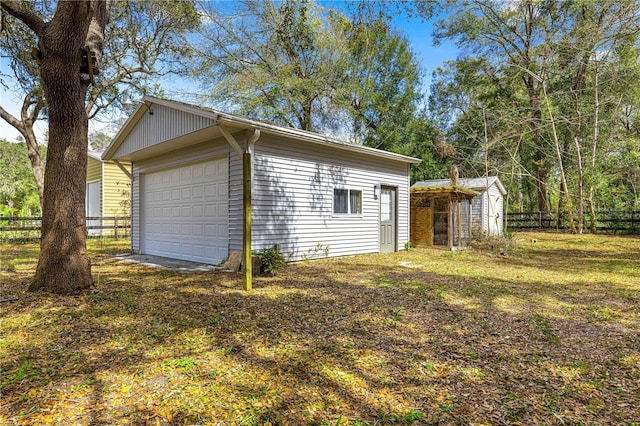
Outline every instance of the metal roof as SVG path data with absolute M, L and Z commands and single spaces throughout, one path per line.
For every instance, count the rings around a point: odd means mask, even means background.
M 293 128 L 286 127 L 267 122 L 218 111 L 205 107 L 193 105 L 178 101 L 162 99 L 146 96 L 122 127 L 102 156 L 103 159 L 108 160 L 112 159 L 118 148 L 124 141 L 152 104 L 160 105 L 214 120 L 216 124 L 212 127 L 223 124 L 239 129 L 257 129 L 264 133 L 291 138 L 302 141 L 327 146 L 338 149 L 366 154 L 412 164 L 421 163 L 420 159 L 347 142 L 317 133 Z
M 410 188 L 410 195 L 423 195 L 428 197 L 432 197 L 448 195 L 459 195 L 465 198 L 471 199 L 475 196 L 480 194 L 480 192 L 467 188 L 460 186 L 443 185 L 433 186 L 415 186 L 415 185 Z
M 503 196 L 506 194 L 506 190 L 497 176 L 488 176 L 490 177 L 467 178 L 458 178 L 458 186 L 478 191 L 484 191 L 489 187 L 495 184 Z M 442 187 L 451 186 L 451 179 L 439 179 L 437 180 L 430 180 L 417 182 L 412 185 L 412 188 L 417 187 Z

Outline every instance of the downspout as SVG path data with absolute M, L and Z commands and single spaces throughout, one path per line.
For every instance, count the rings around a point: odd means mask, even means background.
M 254 146 L 260 136 L 260 130 L 254 129 L 253 134 L 247 142 L 246 150 L 243 154 L 243 247 L 243 286 L 245 291 L 250 291 L 252 288 L 252 243 L 251 239 L 252 233 L 252 186 L 253 164 L 253 156 Z

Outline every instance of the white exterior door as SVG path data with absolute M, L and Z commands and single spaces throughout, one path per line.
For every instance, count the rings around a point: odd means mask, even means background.
M 488 235 L 502 235 L 502 207 L 499 198 L 494 194 L 489 192 L 488 195 L 489 204 L 488 215 Z
M 142 175 L 141 186 L 141 253 L 211 264 L 218 264 L 228 256 L 228 159 L 224 158 Z
M 100 217 L 100 181 L 95 181 L 86 184 L 86 197 L 85 201 L 86 217 Z M 98 235 L 101 233 L 101 229 L 91 229 L 91 227 L 99 227 L 102 221 L 93 219 L 86 221 L 87 231 L 89 235 Z
M 397 230 L 396 223 L 397 213 L 396 188 L 382 187 L 380 198 L 380 253 L 388 253 L 395 252 L 397 248 L 396 240 Z

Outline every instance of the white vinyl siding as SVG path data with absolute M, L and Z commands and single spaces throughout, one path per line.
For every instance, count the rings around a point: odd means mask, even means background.
M 149 110 L 145 111 L 143 117 L 127 137 L 123 144 L 119 147 L 112 157 L 116 158 L 121 157 L 143 149 L 214 125 L 216 123 L 211 119 L 174 109 L 161 105 L 154 104 L 151 108 L 152 115 Z
M 301 143 L 291 140 L 284 141 L 268 136 L 260 139 L 255 145 L 253 191 L 253 221 L 252 246 L 254 250 L 280 244 L 283 253 L 288 260 L 297 260 L 320 244 L 324 247 L 329 247 L 329 256 L 336 256 L 379 252 L 379 199 L 374 198 L 373 191 L 375 183 L 398 188 L 398 249 L 408 240 L 408 189 L 409 183 L 407 163 Z M 361 191 L 361 215 L 333 214 L 334 187 Z
M 311 133 L 282 128 L 171 101 L 151 100 L 136 110 L 106 154 L 106 158 L 133 162 L 131 189 L 132 249 L 136 253 L 144 249 L 143 235 L 145 176 L 186 167 L 192 164 L 226 159 L 227 191 L 228 251 L 242 251 L 243 204 L 242 155 L 238 155 L 221 135 L 217 124 L 225 125 L 241 146 L 246 149 L 247 137 L 256 129 L 263 133 L 255 144 L 251 182 L 253 189 L 253 250 L 281 244 L 283 253 L 291 260 L 301 259 L 305 253 L 321 244 L 333 256 L 379 252 L 380 200 L 372 194 L 376 184 L 397 189 L 398 196 L 397 250 L 408 240 L 409 230 L 409 168 L 414 159 L 358 146 L 349 146 Z M 342 188 L 350 190 L 348 214 L 333 214 L 333 188 Z
M 244 212 L 243 207 L 243 184 L 242 180 L 243 172 L 243 162 L 242 157 L 237 154 L 233 149 L 230 149 L 229 160 L 229 237 L 230 239 L 229 244 L 230 252 L 235 251 L 241 252 L 243 249 L 243 216 Z
M 472 233 L 476 236 L 486 233 L 486 203 L 485 199 L 486 191 L 482 191 L 480 195 L 475 196 L 472 200 Z

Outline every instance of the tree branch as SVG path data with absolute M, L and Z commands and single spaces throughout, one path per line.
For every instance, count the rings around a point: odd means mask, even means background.
M 0 118 L 1 118 L 13 127 L 15 128 L 22 133 L 23 128 L 22 123 L 22 122 L 12 115 L 1 106 L 0 107 Z
M 128 77 L 131 77 L 131 75 L 137 73 L 141 73 L 152 74 L 152 72 L 141 67 L 136 67 L 138 68 L 126 69 L 122 71 L 111 80 L 105 81 L 95 87 L 95 90 L 91 92 L 89 99 L 85 108 L 88 116 L 90 115 L 92 110 L 95 105 L 98 98 L 103 94 L 105 90 Z
M 40 90 L 40 86 L 36 85 L 25 97 L 21 109 L 21 120 L 22 124 L 26 127 L 31 127 L 38 118 L 39 113 L 43 106 L 41 98 L 37 95 Z M 34 106 L 30 114 L 29 109 L 32 106 Z
M 41 37 L 44 31 L 45 23 L 38 15 L 26 8 L 25 4 L 18 0 L 0 0 L 0 6 L 10 14 L 21 21 L 31 29 L 39 37 Z

